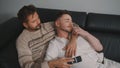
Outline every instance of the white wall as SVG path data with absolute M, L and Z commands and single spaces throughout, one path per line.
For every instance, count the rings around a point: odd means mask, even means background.
M 33 4 L 38 7 L 47 8 L 60 9 L 64 9 L 76 11 L 80 11 L 93 12 L 100 13 L 111 14 L 115 14 L 120 15 L 120 0 L 0 0 L 0 23 L 4 22 L 4 21 L 8 20 L 8 19 L 13 17 L 16 16 L 17 13 L 20 8 L 25 5 L 32 4 Z

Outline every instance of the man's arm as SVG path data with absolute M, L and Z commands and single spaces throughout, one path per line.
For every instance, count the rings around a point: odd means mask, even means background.
M 81 28 L 77 28 L 79 27 L 73 29 L 75 29 L 75 32 L 77 32 L 77 34 L 81 36 L 89 42 L 93 48 L 97 51 L 102 51 L 103 49 L 103 47 L 99 40 L 94 36 Z
M 66 49 L 65 53 L 65 57 L 72 57 L 76 55 L 76 51 L 77 41 L 76 43 L 78 36 L 78 35 L 72 33 L 70 36 L 72 38 L 70 38 L 68 43 L 67 44 L 64 48 L 65 51 Z
M 22 39 L 18 39 L 16 43 L 17 46 L 16 46 L 18 53 L 18 57 L 20 65 L 22 68 L 41 68 L 41 64 L 41 63 L 44 64 L 44 66 L 42 66 L 44 68 L 44 67 L 46 64 L 46 68 L 47 68 L 48 64 L 47 66 L 47 62 L 42 63 L 40 58 L 36 63 L 34 60 L 33 61 L 31 49 L 28 47 L 28 42 L 25 41 L 27 40 Z M 48 68 L 49 68 L 49 67 L 48 66 Z
M 87 34 L 85 34 L 87 35 L 83 37 L 91 44 L 91 45 L 97 52 L 98 50 L 98 52 L 103 50 L 103 47 L 99 40 L 94 36 L 89 33 Z

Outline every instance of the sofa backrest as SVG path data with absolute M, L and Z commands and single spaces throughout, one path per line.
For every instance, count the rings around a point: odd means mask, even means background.
M 105 57 L 109 58 L 110 59 L 115 60 L 119 62 L 120 62 L 120 15 L 115 15 L 105 14 L 93 13 L 89 13 L 87 17 L 86 28 L 86 29 L 100 40 L 103 45 L 104 49 L 104 53 Z
M 1 24 L 0 25 L 0 68 L 19 68 L 20 67 L 18 61 L 18 57 L 16 47 L 16 40 L 19 34 L 21 33 L 23 29 L 22 25 L 15 16 L 14 18 L 12 18 L 9 20 Z
M 118 33 L 119 32 L 120 34 L 120 15 L 113 15 L 107 14 L 93 13 L 88 13 L 86 25 L 87 29 L 92 30 L 102 31 L 109 32 L 117 32 Z
M 6 46 L 2 46 L 4 45 L 8 45 L 10 42 L 11 41 L 14 39 L 16 39 L 21 31 L 22 31 L 22 24 L 20 23 L 16 17 L 12 18 L 5 22 L 1 24 L 0 25 L 0 50 L 3 50 L 1 48 Z
M 42 8 L 38 8 L 38 12 L 42 22 L 55 21 L 55 20 L 57 13 L 61 10 L 57 9 L 52 9 Z M 87 14 L 86 12 L 80 12 L 72 11 L 68 11 L 70 12 L 73 19 L 73 22 L 77 23 L 78 25 L 79 23 L 79 26 L 84 28 L 85 26 L 85 25 Z

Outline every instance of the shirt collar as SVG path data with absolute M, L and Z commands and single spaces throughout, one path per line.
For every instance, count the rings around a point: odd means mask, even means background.
M 68 39 L 56 36 L 55 35 L 56 40 L 57 40 L 62 43 L 67 43 L 69 40 Z

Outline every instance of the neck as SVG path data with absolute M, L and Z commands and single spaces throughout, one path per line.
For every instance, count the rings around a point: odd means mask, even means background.
M 57 36 L 62 38 L 69 39 L 69 33 L 67 31 L 59 30 L 58 28 L 57 32 Z

